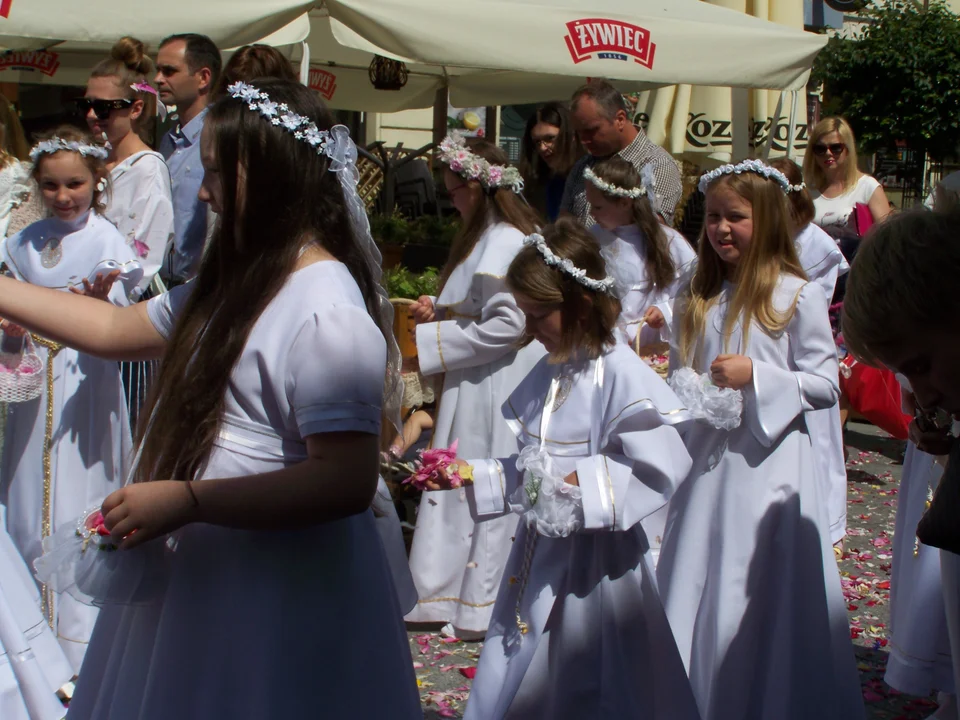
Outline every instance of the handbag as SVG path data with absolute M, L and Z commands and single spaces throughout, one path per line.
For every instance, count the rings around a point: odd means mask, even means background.
M 960 442 L 954 442 L 943 475 L 930 503 L 917 526 L 916 533 L 917 539 L 925 545 L 954 553 L 960 554 L 960 489 Z
M 842 395 L 846 397 L 851 409 L 870 422 L 899 440 L 907 440 L 909 424 L 913 417 L 902 412 L 900 386 L 894 374 L 888 370 L 875 368 L 857 362 L 852 355 L 848 355 L 841 361 L 839 384 Z
M 861 203 L 856 203 L 853 212 L 853 217 L 855 229 L 859 237 L 863 237 L 874 223 L 873 216 L 868 205 Z

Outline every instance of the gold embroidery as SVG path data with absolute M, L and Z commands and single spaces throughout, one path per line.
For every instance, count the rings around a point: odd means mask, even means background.
M 64 346 L 36 335 L 30 334 L 35 343 L 47 349 L 46 370 L 46 382 L 47 400 L 45 412 L 45 430 L 42 461 L 43 475 L 42 508 L 42 522 L 41 526 L 42 538 L 50 537 L 52 530 L 52 448 L 54 405 L 54 359 Z M 45 585 L 41 585 L 41 612 L 45 616 L 50 627 L 54 628 L 54 599 L 52 589 Z
M 437 321 L 437 340 L 439 359 L 444 372 L 449 371 L 445 363 L 442 350 L 441 335 L 441 324 Z
M 490 606 L 494 604 L 496 600 L 485 603 L 477 604 L 468 602 L 455 597 L 443 597 L 439 598 L 435 598 L 423 600 L 418 600 L 418 604 L 424 604 L 440 602 L 455 602 L 462 605 L 475 608 L 482 608 Z

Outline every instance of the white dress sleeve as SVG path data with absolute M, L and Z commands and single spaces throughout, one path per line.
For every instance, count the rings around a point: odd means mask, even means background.
M 516 465 L 517 455 L 510 458 L 500 459 L 481 459 L 468 461 L 473 467 L 474 480 L 471 489 L 474 495 L 478 519 L 489 519 L 507 514 L 510 510 L 506 501 L 520 485 L 522 476 Z
M 796 417 L 807 411 L 828 408 L 835 404 L 839 399 L 837 351 L 829 323 L 827 303 L 822 291 L 816 284 L 806 283 L 799 292 L 793 317 L 786 330 L 789 337 L 789 362 L 796 370 L 753 359 L 753 382 L 743 389 L 744 408 L 743 413 L 744 420 L 757 440 L 765 447 L 772 447 Z
M 147 301 L 147 311 L 149 319 L 157 331 L 168 342 L 172 335 L 179 315 L 188 299 L 193 288 L 193 282 L 188 282 L 158 296 L 152 298 Z
M 484 296 L 488 298 L 483 306 L 480 319 L 464 327 L 455 320 L 444 320 L 418 325 L 416 329 L 416 340 L 420 372 L 426 376 L 448 371 L 486 365 L 516 350 L 525 326 L 525 320 L 512 294 L 507 292 L 502 278 L 485 277 L 483 281 Z
M 654 372 L 644 366 L 651 377 L 645 380 L 651 392 L 646 394 L 650 399 L 641 399 L 624 409 L 613 419 L 606 433 L 602 453 L 578 460 L 576 468 L 582 499 L 585 530 L 625 530 L 666 505 L 676 488 L 686 477 L 692 465 L 692 460 L 674 423 L 688 419 L 676 397 Z
M 810 281 L 821 287 L 829 305 L 832 301 L 835 291 L 838 278 L 849 271 L 849 265 L 843 255 L 834 239 L 815 224 L 810 222 L 799 234 L 797 240 L 797 249 L 801 264 Z
M 675 266 L 675 276 L 673 281 L 667 288 L 662 299 L 653 306 L 660 310 L 666 322 L 661 330 L 661 336 L 664 340 L 669 341 L 673 321 L 675 300 L 678 294 L 688 284 L 693 270 L 696 266 L 697 254 L 688 241 L 678 232 L 670 228 L 664 228 L 669 244 L 669 250 Z
M 332 307 L 312 314 L 299 330 L 289 350 L 286 387 L 287 395 L 301 438 L 322 433 L 354 431 L 376 435 L 380 433 L 382 396 L 386 369 L 386 345 L 382 335 L 365 309 L 350 305 Z

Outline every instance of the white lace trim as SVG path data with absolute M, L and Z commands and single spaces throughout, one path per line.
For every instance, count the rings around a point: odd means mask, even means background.
M 508 500 L 509 509 L 520 516 L 529 528 L 546 537 L 566 537 L 583 527 L 584 519 L 581 489 L 564 481 L 563 475 L 556 470 L 548 453 L 533 446 L 527 446 L 521 452 L 517 461 L 517 467 L 523 474 L 523 484 L 513 492 Z

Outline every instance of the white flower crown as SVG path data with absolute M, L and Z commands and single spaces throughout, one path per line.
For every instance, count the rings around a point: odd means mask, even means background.
M 547 265 L 558 269 L 589 289 L 598 292 L 604 292 L 615 296 L 615 279 L 609 275 L 601 280 L 588 277 L 585 270 L 575 266 L 570 259 L 558 257 L 548 246 L 543 236 L 537 233 L 525 237 L 523 245 L 531 245 L 537 248 Z
M 439 147 L 440 154 L 439 159 L 455 173 L 465 180 L 477 180 L 486 189 L 502 187 L 507 187 L 517 194 L 522 192 L 524 185 L 524 181 L 517 168 L 510 166 L 493 165 L 467 148 L 463 138 L 458 135 L 448 135 L 441 143 Z
M 705 195 L 708 185 L 721 176 L 731 174 L 741 174 L 747 172 L 752 172 L 773 180 L 779 184 L 785 193 L 790 192 L 793 187 L 783 173 L 757 159 L 749 159 L 735 165 L 729 164 L 722 165 L 714 170 L 702 175 L 699 181 L 699 191 Z
M 648 164 L 643 166 L 640 172 L 641 185 L 633 188 L 623 188 L 606 181 L 598 176 L 590 166 L 584 168 L 584 178 L 606 195 L 634 199 L 645 196 L 652 202 L 656 199 L 655 188 L 656 182 L 652 166 Z
M 805 181 L 795 185 L 789 185 L 786 190 L 787 193 L 800 192 L 806 187 Z
M 330 154 L 331 136 L 328 131 L 320 130 L 313 121 L 290 110 L 287 104 L 273 102 L 268 94 L 242 81 L 238 81 L 228 87 L 228 92 L 231 97 L 244 101 L 250 110 L 257 112 L 270 121 L 272 125 L 280 127 L 293 135 L 296 139 L 305 141 L 317 150 L 317 154 Z
M 32 148 L 29 154 L 31 161 L 35 164 L 42 155 L 65 151 L 76 152 L 83 156 L 91 156 L 105 161 L 109 155 L 107 149 L 101 146 L 74 141 L 65 140 L 57 135 L 49 139 L 41 141 Z

